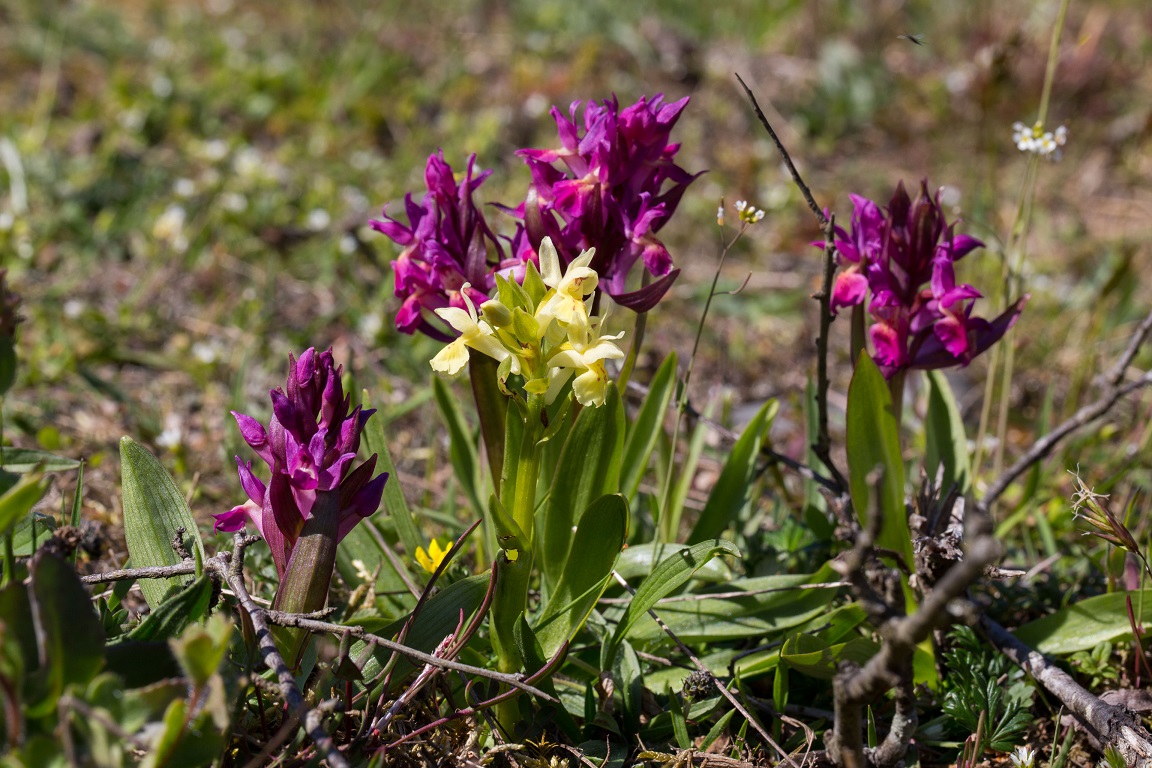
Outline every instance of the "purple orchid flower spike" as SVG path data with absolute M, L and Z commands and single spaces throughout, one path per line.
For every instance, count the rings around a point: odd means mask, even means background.
M 1018 318 L 1029 298 L 1026 294 L 992 321 L 973 315 L 974 303 L 983 296 L 974 286 L 956 283 L 954 263 L 984 244 L 969 235 L 955 233 L 956 222 L 948 224 L 937 196 L 930 195 L 925 179 L 915 200 L 911 199 L 900 182 L 885 212 L 869 199 L 852 195 L 854 209 L 850 233 L 837 227 L 835 244 L 840 272 L 833 290 L 832 309 L 863 304 L 870 295 L 867 305 L 872 321 L 869 331 L 875 360 L 887 379 L 906 369 L 931 369 L 965 365 L 1005 335 Z
M 251 462 L 236 456 L 239 478 L 249 501 L 215 517 L 215 530 L 240 531 L 250 521 L 270 546 L 277 572 L 283 583 L 286 572 L 296 564 L 297 544 L 309 521 L 322 516 L 337 544 L 361 520 L 377 511 L 388 475 L 373 477 L 376 455 L 353 469 L 364 425 L 373 412 L 351 407 L 350 398 L 344 395 L 340 379 L 342 368 L 335 366 L 331 350 L 319 354 L 310 348 L 297 359 L 289 356 L 289 374 L 284 388 L 270 391 L 274 411 L 267 429 L 252 417 L 233 411 L 244 440 L 272 471 L 267 484 L 254 473 Z
M 462 294 L 465 285 L 474 304 L 484 303 L 495 284 L 493 266 L 505 261 L 504 251 L 475 201 L 475 192 L 491 174 L 491 170 L 475 173 L 475 154 L 469 157 L 463 179 L 458 182 L 452 168 L 444 159 L 442 150 L 429 157 L 425 173 L 426 194 L 418 204 L 409 193 L 404 200 L 408 225 L 386 215 L 369 224 L 405 249 L 394 263 L 396 296 L 403 300 L 396 318 L 396 328 L 410 334 L 418 330 L 441 341 L 448 341 L 454 338 L 432 322 L 435 310 L 450 306 L 467 309 Z
M 558 149 L 525 149 L 518 152 L 530 168 L 534 188 L 525 204 L 507 211 L 522 221 L 529 243 L 538 243 L 546 236 L 552 239 L 563 267 L 587 249 L 596 248 L 596 255 L 589 266 L 599 274 L 601 287 L 619 304 L 641 312 L 653 307 L 670 287 L 677 274 L 668 250 L 656 235 L 673 214 L 688 185 L 700 174 L 690 174 L 674 162 L 680 145 L 669 142 L 670 134 L 689 98 L 666 104 L 660 94 L 651 99 L 643 98 L 622 110 L 614 97 L 600 104 L 573 102 L 567 117 L 557 108 L 552 109 L 561 145 Z M 636 262 L 641 260 L 648 272 L 659 279 L 639 291 L 628 291 L 627 280 Z M 576 117 L 583 105 L 583 136 Z

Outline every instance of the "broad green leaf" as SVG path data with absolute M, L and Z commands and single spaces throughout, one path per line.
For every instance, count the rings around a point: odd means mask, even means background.
M 30 556 L 34 550 L 34 543 L 37 548 L 48 540 L 57 526 L 55 517 L 33 510 L 13 527 L 12 532 L 14 553 L 18 556 Z
M 456 479 L 473 505 L 475 514 L 482 515 L 486 506 L 481 502 L 479 483 L 478 460 L 475 440 L 472 430 L 468 427 L 458 401 L 441 378 L 435 377 L 432 382 L 436 401 L 449 434 L 449 455 Z
M 868 615 L 860 605 L 853 603 L 834 609 L 830 612 L 822 612 L 808 623 L 797 626 L 791 631 L 815 637 L 827 644 L 835 644 L 849 637 L 859 626 L 867 621 Z M 735 671 L 740 679 L 747 679 L 761 675 L 774 670 L 780 661 L 780 647 L 746 656 L 735 662 Z
M 12 487 L 0 496 L 0 537 L 7 536 L 21 519 L 26 518 L 34 505 L 44 496 L 49 486 L 49 481 L 40 472 L 34 472 L 23 477 Z
M 396 467 L 388 449 L 384 431 L 384 420 L 377 414 L 366 423 L 363 435 L 368 451 L 377 454 L 377 472 L 389 472 L 389 478 L 383 491 L 383 502 L 386 510 L 395 526 L 397 534 L 408 556 L 413 556 L 416 550 L 423 542 L 405 498 Z M 370 407 L 366 390 L 361 396 L 364 408 Z
M 653 571 L 657 557 L 664 559 L 690 546 L 685 544 L 668 544 L 649 543 L 630 546 L 622 552 L 616 566 L 616 570 L 625 580 L 646 576 Z M 710 559 L 693 574 L 695 580 L 713 583 L 727 582 L 735 578 L 732 570 L 723 559 Z
M 850 661 L 862 666 L 879 650 L 879 644 L 867 638 L 858 637 L 843 643 L 831 644 L 817 636 L 797 633 L 788 638 L 781 650 L 781 659 L 794 669 L 809 676 L 830 681 L 837 671 L 837 665 L 843 661 Z
M 44 685 L 42 689 L 48 696 L 40 704 L 55 707 L 56 699 L 65 686 L 74 683 L 85 684 L 96 675 L 103 663 L 105 639 L 102 624 L 83 585 L 69 564 L 55 555 L 42 553 L 33 560 L 30 570 L 31 587 L 29 594 Z
M 498 483 L 501 476 L 504 451 L 505 425 L 508 406 L 508 397 L 501 391 L 497 373 L 498 365 L 493 359 L 481 354 L 471 354 L 469 365 L 469 381 L 477 408 L 477 412 L 480 422 L 482 440 L 494 485 Z M 495 489 L 498 494 L 499 490 L 497 485 Z
M 655 609 L 659 616 L 684 642 L 711 642 L 756 637 L 763 639 L 827 613 L 828 606 L 838 593 L 838 589 L 812 589 L 805 586 L 835 579 L 835 573 L 826 565 L 814 574 L 760 577 L 740 580 L 724 585 L 715 585 L 709 589 L 719 592 L 746 591 L 747 596 L 718 598 L 709 597 L 707 591 L 693 595 L 692 599 L 663 602 Z M 636 643 L 664 641 L 664 631 L 645 612 L 636 619 L 627 636 Z
M 693 544 L 717 538 L 750 504 L 754 484 L 753 479 L 761 447 L 778 409 L 777 401 L 773 399 L 765 403 L 749 423 L 735 444 L 696 524 L 686 542 Z
M 579 514 L 588 509 L 592 503 L 607 494 L 614 494 L 619 490 L 621 457 L 624 445 L 625 420 L 621 401 L 614 385 L 609 385 L 605 404 L 598 408 L 587 407 L 582 409 L 565 444 L 559 460 L 540 532 L 541 569 L 548 584 L 554 587 L 561 578 L 573 539 L 573 528 L 580 523 Z
M 202 559 L 204 555 L 200 534 L 183 495 L 158 460 L 145 448 L 127 436 L 120 440 L 122 471 L 123 512 L 126 542 L 135 567 L 151 567 L 175 565 L 182 561 L 171 546 L 178 528 L 184 528 L 184 541 L 197 557 Z M 140 579 L 139 585 L 148 605 L 158 607 L 170 589 L 179 587 L 193 580 L 191 574 L 158 579 Z
M 1146 626 L 1152 623 L 1152 590 L 1145 590 L 1142 597 L 1140 592 L 1122 592 L 1096 596 L 1077 602 L 1049 615 L 1024 625 L 1014 632 L 1018 639 L 1041 652 L 1051 654 L 1065 654 L 1092 649 L 1103 642 L 1131 637 L 1131 625 L 1127 611 L 1127 596 L 1131 596 L 1133 611 L 1138 614 L 1138 621 Z
M 169 643 L 174 655 L 192 684 L 199 689 L 206 686 L 219 668 L 227 652 L 229 643 L 233 630 L 233 622 L 218 613 L 203 626 L 188 627 L 179 638 L 172 639 Z
M 484 573 L 465 578 L 451 584 L 426 601 L 408 633 L 405 644 L 415 649 L 430 653 L 449 634 L 456 630 L 462 611 L 466 623 L 480 606 L 488 589 L 490 574 Z M 407 617 L 390 622 L 380 621 L 355 622 L 369 631 L 386 638 L 392 638 L 400 632 Z M 391 655 L 391 651 L 377 648 L 362 670 L 365 679 L 371 679 L 380 671 Z M 414 666 L 402 656 L 393 675 L 393 685 L 402 679 Z M 363 640 L 351 644 L 350 657 L 357 660 L 368 644 Z
M 662 560 L 638 588 L 618 624 L 611 640 L 603 646 L 601 658 L 601 669 L 611 668 L 617 646 L 640 618 L 662 598 L 670 594 L 689 580 L 693 574 L 716 555 L 725 554 L 741 558 L 740 552 L 732 543 L 716 539 L 698 544 L 689 548 L 674 552 Z
M 905 564 L 913 564 L 911 536 L 904 504 L 904 475 L 897 420 L 886 381 L 871 357 L 864 351 L 859 359 L 849 387 L 846 423 L 846 436 L 851 500 L 861 524 L 867 526 L 867 516 L 875 498 L 883 519 L 877 546 L 902 554 Z M 883 471 L 875 492 L 869 483 L 869 478 L 878 467 Z
M 624 449 L 620 491 L 629 500 L 634 499 L 664 425 L 665 416 L 676 388 L 677 358 L 675 352 L 671 352 L 657 371 L 649 385 L 649 390 L 635 419 L 629 426 Z
M 925 421 L 926 443 L 925 465 L 928 477 L 935 480 L 939 469 L 943 465 L 942 493 L 946 494 L 955 482 L 961 496 L 967 493 L 970 485 L 970 462 L 963 420 L 947 379 L 941 370 L 926 371 L 928 386 L 928 403 Z
M 198 621 L 206 615 L 211 601 L 213 586 L 211 579 L 206 573 L 199 578 L 170 595 L 145 617 L 123 638 L 132 641 L 143 642 L 163 640 L 179 635 L 188 625 Z
M 618 556 L 624 544 L 627 532 L 628 514 L 627 502 L 620 494 L 603 495 L 590 505 L 581 517 L 575 533 L 571 538 L 572 545 L 558 582 L 541 614 L 542 618 L 533 628 L 546 659 L 550 658 L 579 631 L 605 589 Z
M 30 449 L 10 447 L 2 447 L 0 451 L 0 467 L 7 471 L 19 473 L 27 473 L 39 467 L 42 471 L 49 472 L 67 471 L 80 468 L 80 461 L 37 449 Z
M 10 642 L 16 642 L 19 647 L 25 669 L 30 671 L 36 668 L 39 662 L 38 648 L 28 587 L 20 581 L 15 581 L 0 589 L 0 622 L 8 629 Z

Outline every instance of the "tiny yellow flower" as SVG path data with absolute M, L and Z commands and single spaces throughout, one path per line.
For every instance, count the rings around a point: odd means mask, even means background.
M 451 543 L 442 549 L 438 540 L 434 539 L 430 542 L 428 551 L 425 551 L 424 547 L 418 547 L 415 553 L 415 558 L 418 564 L 429 574 L 433 574 L 441 564 L 452 547 Z
M 437 309 L 436 313 L 455 329 L 460 332 L 460 336 L 451 342 L 430 361 L 433 370 L 452 376 L 458 374 L 468 362 L 467 346 L 501 362 L 511 355 L 494 335 L 494 330 L 486 320 L 479 319 L 476 308 L 466 290 L 470 286 L 466 282 L 460 291 L 468 309 L 465 311 L 455 307 Z M 514 373 L 519 371 L 517 363 L 514 359 L 513 366 Z

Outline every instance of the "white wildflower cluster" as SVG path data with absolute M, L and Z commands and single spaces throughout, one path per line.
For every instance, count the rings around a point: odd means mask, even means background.
M 528 394 L 541 395 L 550 404 L 573 376 L 572 392 L 581 405 L 597 407 L 605 403 L 609 378 L 604 362 L 625 357 L 615 342 L 624 335 L 601 336 L 603 317 L 590 316 L 590 298 L 598 283 L 597 273 L 588 266 L 594 255 L 594 248 L 583 252 L 562 274 L 557 253 L 549 237 L 544 239 L 539 250 L 540 270 L 530 264 L 523 286 L 497 277 L 500 298 L 485 301 L 478 311 L 465 283 L 459 292 L 466 309 L 450 307 L 435 310 L 438 315 L 461 334 L 430 361 L 436 372 L 452 376 L 460 372 L 468 361 L 468 347 L 500 362 L 498 373 L 502 388 L 510 374 L 525 377 L 524 389 Z
M 746 224 L 753 224 L 757 223 L 763 219 L 765 215 L 765 211 L 750 205 L 744 200 L 737 200 L 734 207 L 739 214 L 740 221 Z
M 1044 131 L 1044 124 L 1037 122 L 1031 128 L 1020 122 L 1015 122 L 1013 126 L 1013 140 L 1020 151 L 1032 153 L 1055 160 L 1059 160 L 1061 156 L 1061 148 L 1065 145 L 1067 138 L 1067 130 L 1066 126 L 1060 126 L 1053 131 Z

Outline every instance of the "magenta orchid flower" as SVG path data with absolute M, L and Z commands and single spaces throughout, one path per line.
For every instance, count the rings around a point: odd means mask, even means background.
M 888 378 L 905 369 L 933 369 L 967 364 L 1001 338 L 1016 321 L 1029 297 L 1025 295 L 992 321 L 972 315 L 975 302 L 983 295 L 971 285 L 955 283 L 955 262 L 984 244 L 971 236 L 955 233 L 955 222 L 947 224 L 938 197 L 929 194 L 925 180 L 916 199 L 911 200 L 900 182 L 885 211 L 867 198 L 852 195 L 854 208 L 850 233 L 837 226 L 835 243 L 840 271 L 834 286 L 831 307 L 833 312 L 842 307 L 863 305 L 870 293 L 867 309 L 873 320 L 869 332 L 877 364 Z
M 581 102 L 572 103 L 568 117 L 553 107 L 561 147 L 556 149 L 523 149 L 518 152 L 532 171 L 533 192 L 525 203 L 509 212 L 522 221 L 531 244 L 550 236 L 564 266 L 592 247 L 597 251 L 591 266 L 600 276 L 601 286 L 619 304 L 642 312 L 653 307 L 678 276 L 668 250 L 656 235 L 673 214 L 689 184 L 700 175 L 687 172 L 673 161 L 680 145 L 669 142 L 671 132 L 688 101 L 688 97 L 666 104 L 660 94 L 650 100 L 643 98 L 621 111 L 615 97 L 602 103 L 583 103 L 583 132 L 576 122 Z M 628 292 L 627 280 L 637 260 L 658 280 L 643 291 Z
M 270 547 L 278 575 L 283 579 L 304 525 L 314 514 L 335 514 L 336 542 L 344 538 L 360 520 L 377 511 L 388 476 L 386 472 L 373 478 L 377 455 L 353 468 L 364 425 L 374 412 L 350 407 L 350 397 L 344 396 L 340 379 L 342 368 L 335 366 L 331 350 L 318 354 L 310 348 L 297 360 L 289 355 L 289 373 L 285 388 L 270 391 L 274 411 L 267 429 L 254 418 L 232 411 L 244 439 L 272 471 L 267 484 L 254 473 L 251 462 L 236 458 L 240 481 L 249 501 L 215 517 L 216 531 L 239 531 L 250 521 Z
M 491 173 L 491 169 L 475 174 L 475 155 L 469 157 L 463 179 L 458 183 L 441 150 L 428 159 L 425 174 L 426 194 L 418 204 L 409 193 L 404 200 L 408 225 L 386 215 L 370 222 L 371 227 L 387 236 L 404 249 L 394 263 L 396 296 L 403 300 L 396 318 L 397 329 L 410 334 L 418 330 L 441 341 L 449 341 L 452 337 L 430 321 L 436 310 L 448 307 L 467 309 L 461 292 L 467 290 L 474 304 L 482 304 L 495 286 L 494 265 L 505 260 L 504 251 L 474 200 L 476 191 Z

